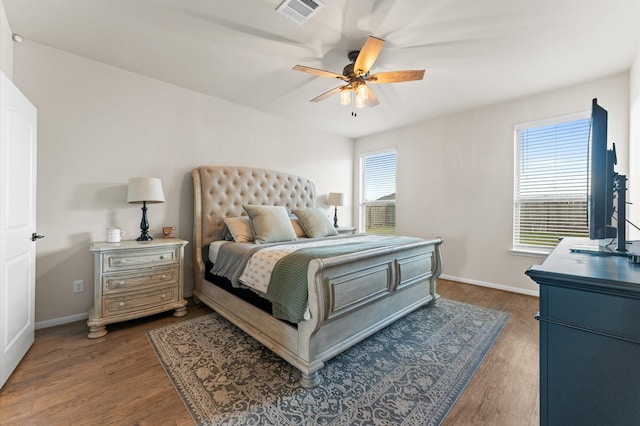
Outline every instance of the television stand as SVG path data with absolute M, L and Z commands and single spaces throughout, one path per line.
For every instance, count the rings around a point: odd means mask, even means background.
M 587 239 L 564 238 L 541 265 L 533 266 L 525 273 L 539 284 L 540 294 L 538 319 L 540 330 L 540 425 L 626 425 L 637 424 L 640 417 L 640 319 L 640 266 L 620 256 L 596 256 L 570 251 L 571 247 L 590 243 Z
M 617 195 L 617 238 L 618 242 L 616 251 L 625 253 L 626 251 L 626 187 L 627 179 L 626 175 L 621 175 L 616 173 L 614 180 L 614 190 Z
M 616 250 L 608 248 L 609 244 L 605 246 L 601 245 L 597 245 L 592 242 L 587 241 L 587 243 L 576 245 L 570 249 L 572 252 L 585 253 L 608 256 L 627 256 L 629 252 L 627 249 L 626 230 L 626 187 L 627 179 L 626 175 L 621 175 L 616 173 L 613 182 L 613 189 L 616 194 L 617 208 L 616 206 L 617 218 L 617 223 L 615 227 L 607 225 L 605 234 L 609 235 L 608 231 L 615 232 L 615 238 L 612 233 L 609 238 L 602 238 L 602 240 L 611 239 L 616 239 Z M 632 251 L 632 253 L 640 253 Z

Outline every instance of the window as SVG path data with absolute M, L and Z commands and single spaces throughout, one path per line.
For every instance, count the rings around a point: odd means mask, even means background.
M 588 237 L 587 201 L 588 187 L 588 156 L 590 121 L 586 114 L 526 125 L 516 126 L 516 143 L 513 240 L 514 250 L 537 250 L 550 251 L 558 242 L 561 237 Z
M 363 154 L 360 161 L 361 179 L 360 202 L 360 227 L 365 233 L 386 234 L 396 234 L 395 219 L 396 173 L 397 158 L 395 150 L 382 152 Z

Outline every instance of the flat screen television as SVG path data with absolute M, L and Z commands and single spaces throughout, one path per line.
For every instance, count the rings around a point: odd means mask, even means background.
M 617 162 L 615 144 L 612 144 L 612 149 L 608 148 L 607 130 L 608 112 L 597 103 L 597 99 L 593 99 L 592 106 L 590 133 L 589 178 L 590 193 L 588 201 L 589 238 L 592 240 L 617 239 L 616 252 L 626 252 L 626 217 L 625 213 L 626 205 L 626 176 L 617 174 L 614 169 Z M 617 223 L 613 226 L 614 215 Z

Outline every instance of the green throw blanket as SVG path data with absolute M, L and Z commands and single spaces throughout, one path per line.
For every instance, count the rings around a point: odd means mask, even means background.
M 298 250 L 284 257 L 277 262 L 272 272 L 266 297 L 272 302 L 273 309 L 272 314 L 276 317 L 296 324 L 303 319 L 308 300 L 308 292 L 307 275 L 309 264 L 313 259 L 322 259 L 374 249 L 422 241 L 418 238 L 408 237 L 390 237 L 379 241 L 351 243 L 332 246 L 311 247 Z

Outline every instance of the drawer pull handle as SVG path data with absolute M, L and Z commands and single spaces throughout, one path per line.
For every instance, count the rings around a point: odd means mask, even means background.
M 166 294 L 162 294 L 161 297 L 161 299 L 164 299 L 162 300 L 166 299 Z
M 162 279 L 166 279 L 167 275 L 165 274 L 164 273 L 161 277 Z
M 160 260 L 163 260 L 167 257 L 165 255 L 160 255 Z
M 119 307 L 124 307 L 125 306 L 125 302 L 120 302 L 119 305 Z

